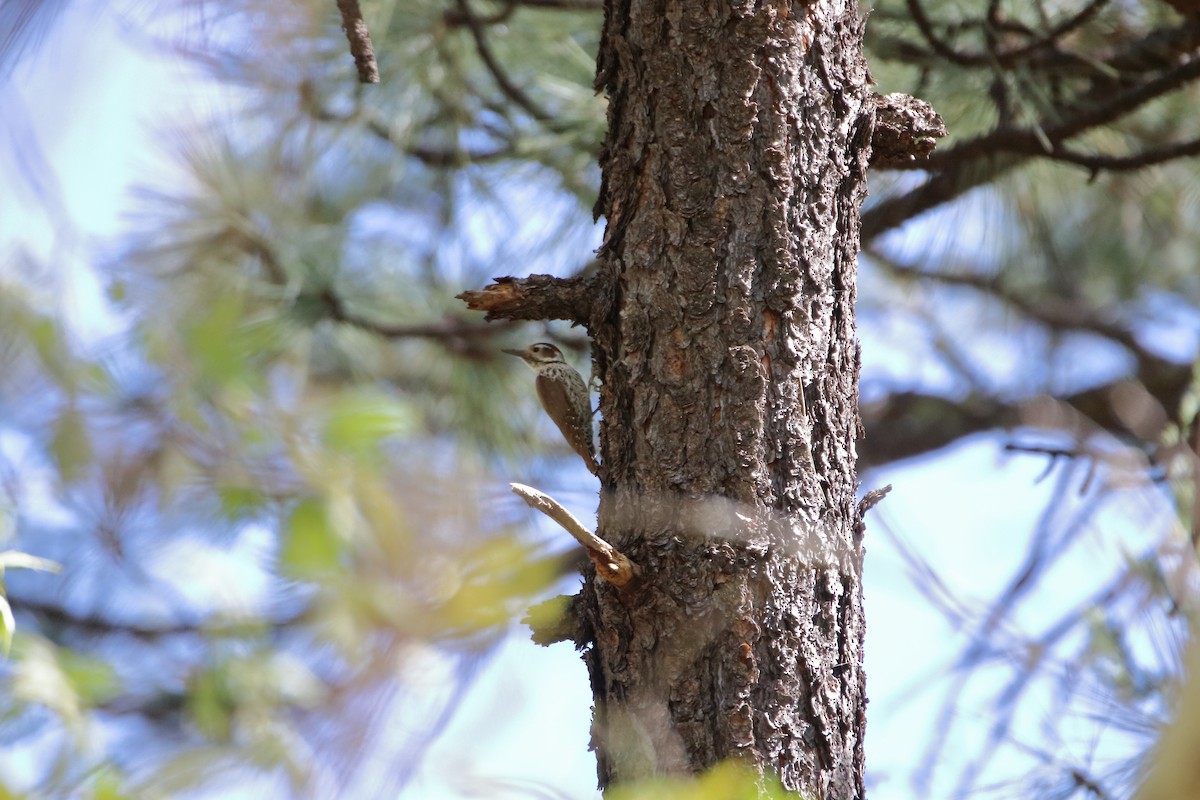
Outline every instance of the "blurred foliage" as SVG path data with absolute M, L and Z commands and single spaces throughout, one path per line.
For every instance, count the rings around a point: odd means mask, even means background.
M 639 782 L 617 787 L 605 795 L 612 800 L 713 800 L 718 797 L 727 800 L 778 800 L 803 797 L 784 790 L 776 778 L 764 779 L 747 766 L 731 760 L 719 764 L 693 779 L 665 779 Z
M 0 649 L 6 656 L 9 652 L 16 626 L 11 607 L 4 593 L 4 572 L 10 568 L 19 568 L 32 569 L 56 573 L 60 572 L 60 567 L 57 563 L 21 552 L 9 550 L 0 552 Z
M 1154 749 L 1152 764 L 1148 777 L 1136 794 L 1137 800 L 1182 800 L 1200 795 L 1200 766 L 1194 756 L 1200 747 L 1200 681 L 1189 680 L 1175 700 L 1175 716 Z M 1188 649 L 1186 664 L 1189 674 L 1194 677 L 1200 669 L 1200 648 L 1194 642 Z
M 67 737 L 34 761 L 30 791 L 36 795 L 169 796 L 258 775 L 284 793 L 384 792 L 404 784 L 420 751 L 384 734 L 390 718 L 434 685 L 439 695 L 460 695 L 475 663 L 529 604 L 563 579 L 559 559 L 514 504 L 482 513 L 496 470 L 522 463 L 552 486 L 560 471 L 533 458 L 536 451 L 567 448 L 527 438 L 539 421 L 525 374 L 499 358 L 494 331 L 460 315 L 453 288 L 495 272 L 495 257 L 515 262 L 505 269 L 584 260 L 597 234 L 580 201 L 597 179 L 594 155 L 578 143 L 599 138 L 604 106 L 588 89 L 596 35 L 576 32 L 579 14 L 523 14 L 554 45 L 538 57 L 538 69 L 550 68 L 537 93 L 562 123 L 548 133 L 505 111 L 495 95 L 462 89 L 480 82 L 480 60 L 460 26 L 449 25 L 440 2 L 374 6 L 370 18 L 389 90 L 366 96 L 344 73 L 344 39 L 325 3 L 207 5 L 204 27 L 185 16 L 152 21 L 184 36 L 173 47 L 208 64 L 239 110 L 235 118 L 176 132 L 170 141 L 185 180 L 140 189 L 140 210 L 112 256 L 92 266 L 106 291 L 90 312 L 111 320 L 102 336 L 81 334 L 63 313 L 55 287 L 36 262 L 13 250 L 0 281 L 0 470 L 5 543 L 62 561 L 62 576 L 12 581 L 14 617 L 5 613 L 5 640 L 16 630 L 0 711 L 6 741 Z M 355 765 L 398 749 L 392 776 L 360 788 Z M 451 667 L 409 681 L 429 646 Z M 496 42 L 497 57 L 510 58 L 524 43 L 515 35 Z M 445 711 L 424 718 L 430 742 L 446 723 Z M 1 566 L 43 565 L 14 552 Z
M 74 319 L 61 297 L 69 275 L 14 247 L 0 253 L 0 537 L 15 567 L 61 563 L 61 575 L 6 571 L 5 643 L 13 636 L 0 707 L 0 738 L 36 751 L 11 794 L 108 798 L 210 793 L 254 779 L 278 796 L 393 796 L 408 784 L 457 700 L 425 715 L 412 710 L 424 694 L 457 697 L 511 623 L 561 582 L 561 537 L 541 537 L 497 487 L 511 477 L 570 494 L 590 480 L 533 403 L 528 372 L 498 351 L 548 337 L 582 363 L 587 343 L 581 332 L 481 323 L 452 298 L 501 274 L 574 273 L 586 266 L 600 234 L 591 217 L 606 104 L 591 89 L 600 18 L 597 5 L 417 1 L 364 3 L 383 78 L 379 87 L 357 86 L 333 2 L 234 1 L 125 9 L 130 24 L 206 68 L 221 92 L 212 118 L 169 134 L 179 172 L 138 190 L 139 214 L 86 268 L 104 292 L 87 301 L 101 325 Z M 1031 159 L 995 174 L 985 185 L 867 245 L 860 292 L 867 397 L 918 389 L 970 404 L 985 396 L 1007 404 L 1072 392 L 1103 375 L 1132 376 L 1141 357 L 1115 329 L 1181 365 L 1200 309 L 1198 176 L 1193 161 L 1094 175 L 1062 163 Z M 908 553 L 916 583 L 969 637 L 945 706 L 953 710 L 976 675 L 1004 688 L 979 703 L 996 722 L 956 788 L 970 789 L 1002 747 L 1029 755 L 1033 767 L 995 790 L 1037 797 L 1128 796 L 1181 691 L 1182 653 L 1194 612 L 1195 414 L 1200 383 L 1194 376 L 1181 408 L 1157 408 L 1166 427 L 1144 439 L 1059 425 L 1051 460 L 1061 487 L 1043 525 L 1006 594 L 993 602 L 946 599 L 917 552 Z M 998 65 L 964 68 L 910 55 L 920 39 L 907 2 L 874 3 L 868 27 L 869 60 L 880 91 L 907 91 L 929 100 L 949 124 L 952 147 L 1008 121 L 1038 125 L 1097 78 L 1083 70 L 1053 77 Z M 1086 532 L 1110 524 L 1136 533 L 1117 573 L 1102 576 L 1081 604 L 1023 625 L 1015 615 L 1044 601 L 1038 592 Z M 1159 145 L 1193 128 L 1197 90 L 1189 85 L 1085 136 L 1084 144 L 1108 152 Z M 1073 50 L 1097 53 L 1179 22 L 1165 4 L 1098 4 L 1092 23 L 1070 33 Z M 774 797 L 728 764 L 690 783 L 630 787 L 617 797 Z M 983 49 L 995 31 L 971 22 L 986 10 L 941 0 L 923 6 L 955 47 Z M 1007 31 L 1039 31 L 1080 8 L 1066 3 L 1001 2 Z M 1123 733 L 1102 775 L 1065 756 L 1067 739 L 1098 740 L 1096 717 Z M 935 731 L 913 783 L 927 786 L 956 730 L 950 723 Z M 874 174 L 869 210 L 913 188 L 913 173 Z M 1037 743 L 1021 739 L 1018 721 L 1030 697 L 1052 710 Z M 4 54 L 5 69 L 47 30 L 41 11 Z M 420 721 L 420 742 L 388 734 L 406 712 Z M 1127 511 L 1144 502 L 1177 516 Z M 392 764 L 383 779 L 367 762 Z M 3 16 L 36 4 L 5 4 Z

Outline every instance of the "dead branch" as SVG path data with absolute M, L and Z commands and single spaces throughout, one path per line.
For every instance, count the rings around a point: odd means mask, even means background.
M 872 139 L 871 166 L 886 168 L 901 164 L 913 165 L 928 157 L 936 145 L 936 140 L 947 135 L 947 130 L 942 119 L 927 102 L 905 94 L 894 93 L 886 95 L 874 95 L 873 100 L 876 106 L 876 119 Z
M 471 310 L 486 312 L 485 320 L 507 319 L 512 320 L 546 320 L 557 319 L 568 320 L 575 324 L 589 325 L 597 292 L 596 279 L 591 275 L 567 278 L 538 274 L 524 278 L 506 277 L 493 278 L 494 283 L 481 290 L 465 291 L 455 297 L 464 301 Z
M 637 566 L 618 550 L 585 527 L 554 499 L 531 487 L 513 482 L 510 489 L 531 507 L 548 516 L 568 532 L 584 548 L 596 567 L 598 576 L 616 586 L 624 586 L 632 580 L 636 573 Z

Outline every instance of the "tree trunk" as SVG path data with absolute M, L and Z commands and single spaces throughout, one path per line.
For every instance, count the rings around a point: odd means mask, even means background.
M 855 503 L 858 356 L 854 331 L 855 261 L 873 119 L 861 49 L 863 28 L 853 0 L 812 4 L 608 0 L 596 82 L 609 96 L 609 125 L 597 213 L 608 217 L 600 279 L 605 297 L 591 321 L 601 391 L 603 479 L 598 531 L 639 565 L 639 578 L 623 589 L 589 576 L 578 607 L 594 641 L 586 656 L 597 701 L 593 736 L 602 786 L 658 775 L 691 775 L 731 757 L 780 777 L 786 788 L 824 798 L 862 798 L 864 710 L 861 525 Z

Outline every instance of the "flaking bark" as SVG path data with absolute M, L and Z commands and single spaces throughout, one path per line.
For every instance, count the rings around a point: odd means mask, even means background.
M 569 320 L 574 324 L 588 324 L 599 288 L 597 279 L 593 276 L 582 276 L 571 278 L 561 278 L 549 275 L 536 274 L 521 278 L 508 276 L 495 278 L 493 283 L 480 290 L 465 291 L 455 296 L 473 310 L 486 312 L 485 320 Z

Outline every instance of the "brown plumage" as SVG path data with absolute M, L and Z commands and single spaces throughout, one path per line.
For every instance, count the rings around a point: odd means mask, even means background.
M 582 457 L 593 475 L 598 472 L 592 435 L 591 418 L 592 414 L 587 386 L 579 372 L 569 365 L 558 348 L 548 343 L 536 343 L 523 350 L 504 350 L 503 352 L 519 357 L 537 373 L 535 384 L 539 399 L 548 416 L 552 419 L 572 449 Z

